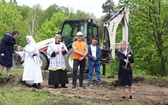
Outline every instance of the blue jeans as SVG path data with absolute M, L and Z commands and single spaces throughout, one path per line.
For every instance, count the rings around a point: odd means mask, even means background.
M 98 64 L 94 62 L 93 61 L 90 65 L 89 63 L 89 70 L 88 79 L 88 83 L 92 83 L 93 82 L 92 79 L 93 71 L 95 67 L 95 71 L 97 76 L 97 81 L 98 83 L 101 82 L 100 69 L 100 64 Z
M 83 79 L 85 67 L 86 60 L 84 59 L 81 61 L 74 59 L 73 66 L 73 74 L 72 83 L 75 87 L 76 86 L 77 78 L 78 66 L 80 66 L 80 75 L 79 79 L 80 85 L 83 85 Z

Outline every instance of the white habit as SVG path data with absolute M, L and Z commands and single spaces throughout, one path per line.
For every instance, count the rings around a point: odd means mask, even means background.
M 25 57 L 24 66 L 23 78 L 22 79 L 23 81 L 27 81 L 25 82 L 31 84 L 35 83 L 39 83 L 43 82 L 42 73 L 39 63 L 39 54 L 38 50 L 36 46 L 36 44 L 32 36 L 26 36 L 26 38 L 30 39 L 30 43 L 25 46 L 24 57 Z M 37 55 L 33 57 L 33 54 L 35 54 Z

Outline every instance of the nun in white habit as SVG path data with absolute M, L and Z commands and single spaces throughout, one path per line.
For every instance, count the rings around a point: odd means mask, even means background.
M 25 59 L 24 64 L 24 69 L 23 76 L 22 80 L 25 81 L 26 81 L 27 84 L 32 84 L 32 86 L 37 88 L 40 89 L 41 89 L 41 87 L 40 83 L 43 82 L 42 74 L 41 69 L 39 63 L 39 54 L 37 46 L 36 48 L 36 43 L 32 36 L 31 35 L 27 35 L 29 36 L 26 36 L 26 40 L 27 44 L 23 50 L 24 52 L 24 59 L 25 57 L 24 61 Z
M 67 50 L 67 49 L 64 43 L 61 42 L 62 38 L 63 37 L 59 34 L 56 34 L 55 38 L 55 42 L 51 43 L 48 48 L 47 51 L 48 56 L 50 60 L 49 69 L 49 76 L 48 85 L 54 85 L 56 89 L 60 83 L 62 88 L 67 88 L 66 84 L 68 83 L 68 78 L 66 68 L 64 56 L 66 54 Z

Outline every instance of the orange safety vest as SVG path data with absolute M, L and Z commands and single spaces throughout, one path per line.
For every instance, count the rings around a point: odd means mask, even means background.
M 81 51 L 79 52 L 85 53 L 85 48 L 86 50 L 87 44 L 85 42 L 81 41 L 81 42 L 76 41 L 74 42 L 76 46 L 76 50 Z M 80 54 L 74 53 L 73 54 L 73 59 L 80 59 L 82 56 Z M 86 59 L 86 58 L 87 57 L 83 58 Z

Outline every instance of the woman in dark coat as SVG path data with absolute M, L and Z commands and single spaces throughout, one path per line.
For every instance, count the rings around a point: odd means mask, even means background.
M 14 46 L 16 43 L 16 39 L 19 35 L 19 32 L 18 31 L 14 31 L 11 33 L 5 34 L 3 38 L 2 39 L 0 46 L 0 75 L 3 75 L 1 74 L 4 68 L 5 67 L 6 67 L 7 75 L 10 76 L 11 76 L 10 71 L 11 66 L 12 68 L 12 57 L 14 53 Z
M 122 99 L 121 97 L 122 101 L 125 97 L 125 86 L 127 86 L 128 84 L 129 94 L 130 95 L 128 99 L 131 100 L 132 98 L 132 92 L 131 88 L 132 84 L 132 69 L 130 65 L 130 63 L 133 63 L 134 61 L 133 56 L 131 52 L 131 51 L 126 49 L 126 42 L 124 41 L 123 40 L 120 44 L 120 48 L 121 48 L 118 52 L 118 57 L 120 61 L 119 66 L 118 72 L 119 86 L 121 86 L 122 92 Z

